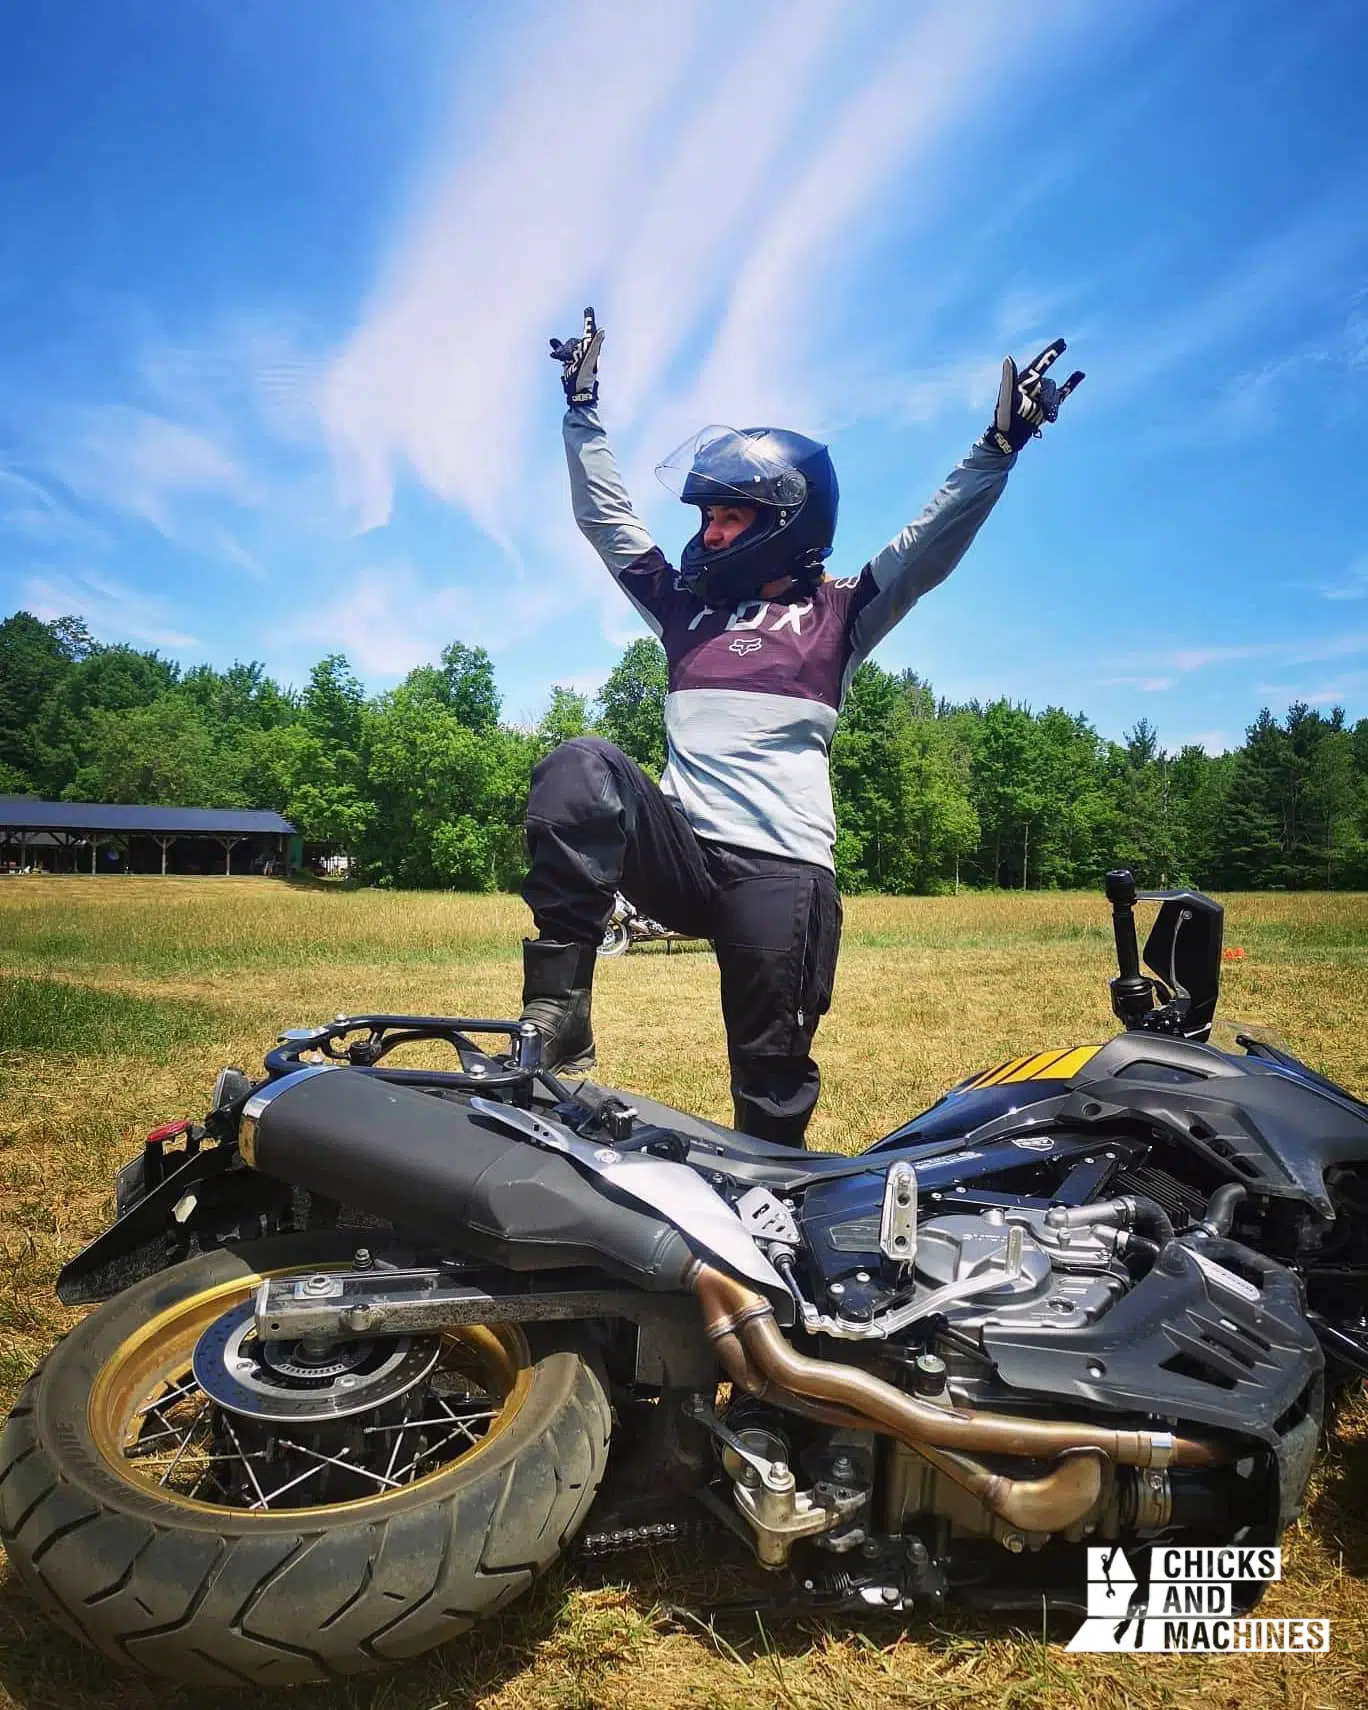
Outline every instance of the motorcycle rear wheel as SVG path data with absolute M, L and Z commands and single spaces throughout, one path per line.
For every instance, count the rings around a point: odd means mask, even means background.
M 26 1589 L 62 1628 L 117 1660 L 164 1677 L 197 1684 L 277 1686 L 371 1671 L 439 1646 L 519 1595 L 556 1559 L 583 1519 L 604 1473 L 611 1422 L 604 1384 L 594 1361 L 568 1337 L 539 1331 L 533 1344 L 518 1326 L 472 1327 L 444 1336 L 431 1371 L 462 1374 L 431 1390 L 457 1427 L 453 1449 L 439 1461 L 417 1432 L 409 1460 L 358 1474 L 343 1466 L 343 1486 L 369 1481 L 373 1493 L 313 1506 L 271 1506 L 289 1487 L 269 1488 L 273 1441 L 243 1454 L 240 1437 L 200 1423 L 217 1405 L 197 1384 L 189 1359 L 206 1329 L 246 1306 L 264 1274 L 346 1268 L 355 1242 L 335 1233 L 284 1238 L 202 1255 L 144 1280 L 96 1309 L 56 1347 L 28 1381 L 0 1437 L 0 1535 Z M 235 1444 L 250 1486 L 233 1466 L 219 1474 Z M 305 1470 L 328 1457 L 305 1447 Z
M 605 931 L 598 949 L 598 955 L 607 958 L 620 956 L 625 953 L 631 943 L 631 934 L 625 921 L 616 920 L 610 922 Z

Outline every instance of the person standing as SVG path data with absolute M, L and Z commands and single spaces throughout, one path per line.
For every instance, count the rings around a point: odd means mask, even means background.
M 835 824 L 828 754 L 853 671 L 923 595 L 951 574 L 999 498 L 1018 453 L 1083 378 L 1080 372 L 1058 387 L 1047 372 L 1066 346 L 1058 339 L 1023 370 L 1007 357 L 992 423 L 923 511 L 854 575 L 832 579 L 824 570 L 837 527 L 838 483 L 826 446 L 787 429 L 705 427 L 656 468 L 658 475 L 700 516 L 675 570 L 632 508 L 597 412 L 599 358 L 604 336 L 589 308 L 578 339 L 551 342 L 568 402 L 563 426 L 574 518 L 616 582 L 664 646 L 669 674 L 665 716 L 669 760 L 659 786 L 612 743 L 586 736 L 562 743 L 533 770 L 526 820 L 530 865 L 523 889 L 538 935 L 524 941 L 523 1017 L 538 1026 L 548 1066 L 575 1074 L 594 1065 L 591 999 L 596 952 L 619 889 L 644 911 L 679 932 L 711 939 L 718 963 L 737 1129 L 799 1147 L 821 1087 L 811 1041 L 832 996 L 843 915 L 834 873 Z

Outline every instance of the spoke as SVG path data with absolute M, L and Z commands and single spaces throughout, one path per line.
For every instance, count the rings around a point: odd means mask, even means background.
M 395 1438 L 385 1472 L 385 1477 L 391 1477 L 394 1472 L 394 1468 L 402 1446 L 404 1436 L 408 1427 L 407 1415 Z
M 162 1430 L 153 1432 L 138 1436 L 128 1447 L 129 1458 L 139 1458 L 135 1452 L 142 1449 L 146 1445 L 164 1438 L 170 1437 L 179 1440 L 181 1435 L 180 1427 L 168 1425 Z
M 217 1463 L 251 1460 L 265 1460 L 270 1459 L 264 1451 L 254 1451 L 241 1454 L 199 1454 L 193 1462 L 194 1466 L 206 1466 Z M 159 1456 L 147 1457 L 148 1462 L 154 1464 L 167 1458 L 165 1453 Z
M 459 1431 L 463 1432 L 469 1442 L 473 1447 L 482 1439 L 470 1430 L 466 1419 L 457 1415 L 451 1411 L 447 1403 L 441 1398 L 437 1398 L 440 1406 L 446 1411 L 452 1423 L 456 1425 Z M 486 1417 L 493 1417 L 492 1413 Z
M 320 1474 L 323 1470 L 321 1464 L 311 1467 L 286 1483 L 272 1490 L 271 1497 L 277 1498 L 308 1480 Z M 267 1504 L 252 1504 L 253 1509 Z
M 410 1420 L 398 1425 L 393 1424 L 367 1427 L 363 1427 L 363 1434 L 379 1434 L 404 1431 L 433 1426 L 445 1426 L 454 1422 L 458 1416 L 447 1412 L 443 1417 L 427 1419 Z M 486 1412 L 479 1414 L 468 1414 L 460 1417 L 475 1422 L 494 1418 L 499 1410 L 495 1407 L 490 1407 Z
M 402 1485 L 398 1481 L 340 1457 L 330 1456 L 302 1444 L 281 1437 L 280 1442 L 283 1447 L 306 1455 L 319 1461 L 339 1467 L 346 1471 L 365 1477 L 387 1488 L 401 1489 Z
M 160 1485 L 165 1485 L 180 1462 L 209 1406 L 209 1400 L 207 1395 L 186 1428 L 185 1434 L 169 1466 L 158 1481 Z
M 187 1397 L 200 1387 L 192 1375 L 179 1387 L 171 1390 L 137 1409 L 137 1414 L 140 1415 L 155 1411 L 177 1400 Z
M 457 1440 L 458 1432 L 451 1432 L 445 1437 L 419 1451 L 403 1471 L 407 1482 L 411 1483 L 417 1475 L 417 1469 L 422 1462 L 432 1457 L 448 1443 Z
M 240 1441 L 230 1419 L 225 1412 L 222 1416 L 222 1422 L 245 1469 L 260 1502 L 252 1506 L 268 1507 L 269 1503 L 256 1476 L 255 1472 L 242 1449 Z

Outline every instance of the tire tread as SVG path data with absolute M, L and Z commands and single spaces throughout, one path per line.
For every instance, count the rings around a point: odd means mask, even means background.
M 152 1516 L 144 1499 L 114 1500 L 107 1480 L 85 1479 L 60 1430 L 46 1439 L 41 1421 L 73 1416 L 72 1376 L 80 1362 L 49 1357 L 30 1379 L 0 1436 L 0 1530 L 26 1589 L 58 1624 L 111 1657 L 162 1677 L 205 1685 L 281 1686 L 350 1676 L 404 1660 L 456 1636 L 524 1591 L 553 1562 L 581 1522 L 605 1470 L 611 1417 L 599 1371 L 583 1356 L 561 1348 L 539 1362 L 528 1401 L 537 1419 L 512 1459 L 492 1462 L 453 1491 L 434 1490 L 431 1502 L 383 1516 L 312 1524 L 307 1511 L 286 1515 L 287 1527 L 269 1531 L 181 1525 L 168 1502 L 165 1522 Z M 80 1351 L 82 1325 L 62 1345 Z

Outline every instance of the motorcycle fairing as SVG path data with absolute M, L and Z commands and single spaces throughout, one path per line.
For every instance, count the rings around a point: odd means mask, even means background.
M 1331 1167 L 1368 1160 L 1368 1108 L 1286 1056 L 1235 1055 L 1171 1036 L 1132 1030 L 1090 1050 L 1085 1064 L 1063 1083 L 1046 1078 L 1004 1079 L 999 1069 L 971 1078 L 926 1111 L 873 1145 L 868 1154 L 886 1154 L 957 1135 L 968 1148 L 1027 1118 L 1034 1127 L 1068 1125 L 1109 1131 L 1129 1122 L 1155 1129 L 1208 1163 L 1222 1178 L 1246 1183 L 1252 1191 L 1280 1198 L 1307 1199 L 1324 1218 L 1334 1215 L 1324 1176 Z
M 754 1282 L 787 1308 L 790 1299 L 786 1285 L 746 1230 L 735 1211 L 699 1173 L 681 1162 L 636 1152 L 625 1154 L 614 1146 L 587 1142 L 558 1122 L 476 1096 L 470 1100 L 471 1108 L 487 1121 L 503 1126 L 538 1146 L 566 1156 L 586 1175 L 605 1184 L 611 1193 L 625 1198 L 676 1227 L 686 1238 L 716 1258 L 734 1274 Z
M 1247 1432 L 1274 1446 L 1281 1440 L 1279 1423 L 1323 1370 L 1324 1356 L 1306 1317 L 1302 1288 L 1295 1275 L 1248 1248 L 1223 1239 L 1205 1239 L 1199 1249 L 1177 1240 L 1168 1242 L 1151 1270 L 1098 1319 L 1063 1336 L 1036 1326 L 989 1320 L 983 1331 L 984 1346 L 1003 1381 L 1014 1388 L 1184 1418 Z

